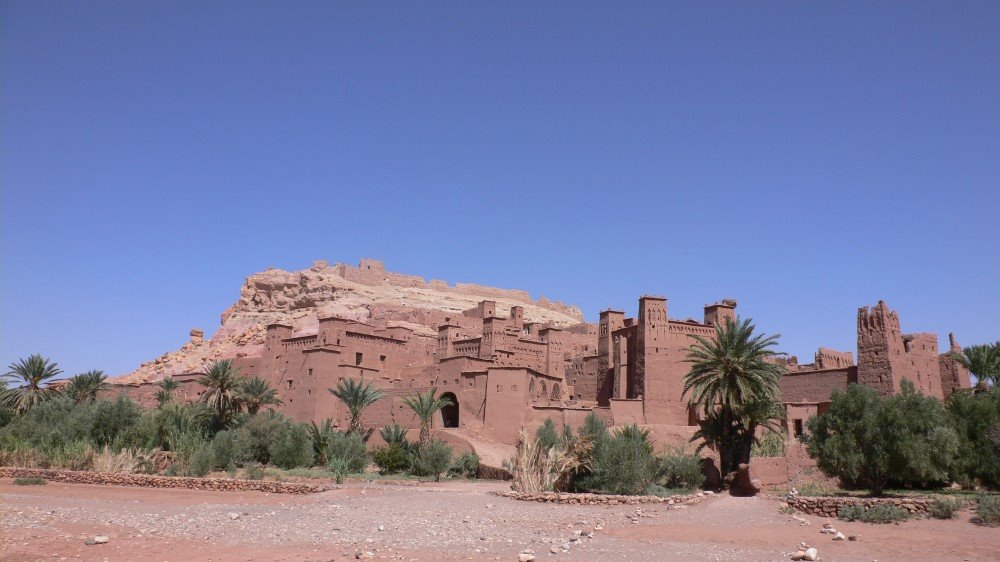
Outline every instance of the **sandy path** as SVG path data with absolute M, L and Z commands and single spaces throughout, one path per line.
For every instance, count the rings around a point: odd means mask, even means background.
M 371 552 L 376 559 L 417 560 L 489 559 L 514 561 L 521 550 L 530 547 L 540 560 L 788 560 L 787 554 L 803 539 L 819 549 L 822 560 L 1000 560 L 1000 530 L 970 525 L 967 513 L 955 521 L 922 520 L 886 526 L 833 522 L 842 531 L 863 536 L 861 542 L 836 542 L 818 532 L 824 519 L 807 517 L 813 524 L 805 526 L 778 512 L 776 501 L 719 496 L 685 509 L 656 505 L 641 506 L 642 517 L 635 518 L 636 506 L 570 506 L 521 502 L 489 494 L 504 484 L 457 482 L 413 485 L 355 484 L 310 496 L 133 488 L 52 483 L 45 486 L 14 487 L 9 480 L 0 482 L 3 560 L 330 560 L 353 559 L 357 551 Z M 550 554 L 549 549 L 571 540 L 574 530 L 591 528 L 603 524 L 594 537 L 572 545 L 568 553 Z M 109 544 L 86 546 L 84 539 L 101 534 L 111 536 Z

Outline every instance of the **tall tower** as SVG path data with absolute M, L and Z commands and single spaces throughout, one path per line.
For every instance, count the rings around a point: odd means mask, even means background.
M 620 397 L 616 391 L 617 383 L 614 379 L 614 374 L 617 370 L 616 359 L 612 338 L 613 332 L 624 326 L 624 311 L 608 309 L 601 312 L 599 320 L 597 353 L 598 357 L 598 389 L 608 389 L 607 395 L 616 398 Z
M 927 395 L 942 398 L 942 382 L 937 347 L 936 335 L 927 333 L 902 334 L 897 313 L 889 309 L 882 300 L 870 310 L 863 306 L 858 313 L 858 382 L 873 387 L 881 396 L 888 396 L 900 391 L 902 380 L 907 379 L 920 391 Z
M 652 296 L 642 296 L 639 302 L 636 348 L 637 352 L 636 363 L 632 369 L 633 377 L 628 384 L 627 398 L 636 398 L 643 397 L 656 399 L 663 391 L 659 382 L 655 380 L 658 374 L 665 372 L 668 331 L 667 298 Z

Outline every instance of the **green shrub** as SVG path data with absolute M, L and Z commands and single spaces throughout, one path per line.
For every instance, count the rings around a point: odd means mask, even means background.
M 460 455 L 452 464 L 447 471 L 450 477 L 457 478 L 476 478 L 478 474 L 480 459 L 478 455 L 474 452 L 467 452 Z
M 826 475 L 839 477 L 844 484 L 861 483 L 874 495 L 881 495 L 889 480 L 906 485 L 919 485 L 947 480 L 959 445 L 957 433 L 951 426 L 950 416 L 941 401 L 916 392 L 911 382 L 903 380 L 901 392 L 891 397 L 879 397 L 873 388 L 851 383 L 845 393 L 834 391 L 830 408 L 825 414 L 809 419 L 808 451 L 817 461 L 818 466 Z
M 964 507 L 964 502 L 956 499 L 948 498 L 935 498 L 929 506 L 928 511 L 929 516 L 936 519 L 951 519 L 956 517 L 956 512 L 960 510 Z
M 363 438 L 357 433 L 341 433 L 337 432 L 331 437 L 328 449 L 329 467 L 336 472 L 335 468 L 339 469 L 341 474 L 356 473 L 362 473 L 368 464 L 368 459 Z
M 979 494 L 976 499 L 975 516 L 974 522 L 981 525 L 992 527 L 1000 526 L 1000 496 L 984 494 Z
M 211 442 L 211 446 L 213 454 L 213 468 L 228 471 L 235 470 L 237 465 L 242 459 L 238 459 L 238 454 L 235 433 L 230 430 L 224 430 L 217 433 Z
M 450 465 L 452 453 L 452 447 L 441 441 L 433 440 L 420 449 L 418 456 L 416 465 L 419 466 L 419 471 L 424 474 L 433 475 L 436 481 L 440 481 L 440 475 L 446 471 Z
M 633 424 L 600 439 L 594 447 L 591 457 L 591 473 L 580 479 L 580 485 L 588 490 L 615 494 L 639 495 L 643 493 L 656 479 L 659 472 L 658 463 L 649 439 L 649 431 L 639 428 Z
M 139 427 L 142 415 L 142 411 L 136 402 L 124 395 L 119 395 L 115 400 L 101 400 L 94 403 L 94 411 L 93 424 L 91 428 L 91 440 L 96 447 L 101 448 L 107 445 L 112 445 L 116 450 L 125 447 L 134 447 L 139 445 Z
M 660 482 L 664 488 L 683 489 L 698 489 L 702 487 L 705 481 L 705 477 L 702 471 L 702 462 L 700 457 L 693 453 L 687 453 L 679 449 L 670 452 L 659 459 Z
M 544 422 L 536 431 L 536 440 L 543 451 L 547 451 L 558 444 L 560 441 L 560 435 L 556 429 L 555 424 L 551 418 L 546 418 Z
M 752 446 L 751 451 L 751 456 L 760 457 L 783 457 L 785 454 L 786 444 L 786 440 L 783 434 L 771 431 L 768 431 L 761 437 L 759 441 Z
M 399 425 L 398 423 L 396 423 L 383 427 L 380 431 L 380 435 L 387 445 L 395 444 L 402 445 L 407 442 L 407 430 Z
M 410 468 L 411 461 L 409 455 L 399 443 L 392 443 L 377 449 L 372 453 L 372 460 L 379 468 L 380 474 L 392 474 L 405 471 Z
M 12 420 L 14 416 L 14 412 L 12 409 L 4 407 L 0 407 L 0 428 L 7 426 Z
M 48 483 L 44 478 L 36 477 L 20 477 L 13 480 L 13 485 L 44 485 Z
M 287 469 L 312 466 L 314 457 L 312 440 L 306 428 L 300 424 L 290 424 L 280 433 L 277 439 L 269 444 L 269 450 L 271 463 L 281 468 Z
M 214 462 L 212 448 L 210 444 L 206 442 L 202 442 L 193 452 L 189 460 L 186 464 L 186 468 L 185 473 L 187 476 L 204 477 L 212 470 Z
M 662 485 L 656 484 L 651 484 L 644 490 L 643 494 L 646 495 L 661 497 L 667 497 L 670 495 L 670 491 Z
M 952 475 L 954 481 L 970 485 L 977 482 L 990 487 L 1000 487 L 1000 440 L 1000 391 L 993 387 L 991 390 L 974 394 L 970 392 L 956 392 L 949 397 L 948 409 L 959 437 L 959 444 L 957 456 Z
M 264 475 L 264 470 L 263 466 L 256 462 L 252 462 L 245 465 L 244 470 L 244 478 L 250 480 L 259 480 L 263 479 Z
M 247 417 L 235 430 L 235 439 L 238 458 L 263 464 L 271 463 L 271 456 L 272 444 L 280 440 L 287 433 L 290 422 L 281 415 L 269 412 Z
M 848 522 L 857 521 L 876 524 L 883 524 L 894 523 L 904 521 L 909 518 L 909 513 L 904 509 L 893 504 L 883 503 L 866 508 L 860 505 L 853 505 L 842 507 L 837 514 L 839 518 Z

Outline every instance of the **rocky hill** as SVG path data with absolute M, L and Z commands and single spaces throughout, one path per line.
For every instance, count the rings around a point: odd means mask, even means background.
M 526 291 L 501 289 L 473 284 L 448 284 L 439 280 L 425 281 L 422 277 L 388 272 L 378 260 L 363 260 L 358 267 L 341 264 L 330 266 L 324 261 L 316 261 L 311 268 L 292 272 L 273 268 L 249 276 L 242 287 L 239 299 L 222 314 L 220 328 L 206 341 L 199 330 L 192 330 L 191 340 L 179 349 L 142 364 L 138 369 L 114 380 L 119 383 L 135 383 L 158 380 L 164 376 L 201 371 L 209 364 L 219 359 L 255 355 L 261 353 L 266 325 L 275 322 L 290 324 L 299 334 L 316 333 L 319 317 L 336 316 L 387 326 L 403 325 L 429 337 L 435 337 L 437 325 L 447 316 L 460 314 L 486 299 L 497 301 L 497 311 L 505 311 L 516 305 L 524 307 L 526 320 L 565 328 L 584 322 L 579 308 L 541 298 L 534 300 Z

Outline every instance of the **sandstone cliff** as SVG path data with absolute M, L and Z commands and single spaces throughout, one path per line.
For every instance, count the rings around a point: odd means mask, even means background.
M 291 272 L 272 268 L 248 277 L 241 290 L 239 300 L 222 314 L 220 326 L 210 340 L 204 340 L 199 330 L 193 330 L 191 340 L 179 349 L 142 364 L 137 370 L 114 380 L 118 383 L 135 383 L 157 380 L 164 376 L 201 371 L 209 364 L 219 359 L 261 354 L 266 325 L 275 322 L 290 324 L 298 333 L 316 332 L 319 317 L 336 316 L 387 326 L 405 326 L 426 337 L 435 337 L 437 325 L 447 316 L 460 314 L 486 299 L 497 301 L 497 311 L 505 315 L 512 305 L 523 306 L 526 321 L 547 323 L 563 328 L 580 324 L 584 320 L 579 308 L 541 298 L 534 301 L 526 291 L 509 290 L 469 284 L 450 285 L 441 281 L 426 282 L 422 277 L 388 272 L 377 260 L 363 260 L 359 267 L 316 261 L 310 269 Z

